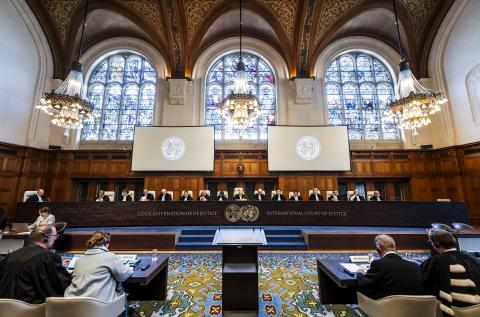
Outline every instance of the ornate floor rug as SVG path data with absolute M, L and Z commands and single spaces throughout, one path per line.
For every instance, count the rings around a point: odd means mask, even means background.
M 365 315 L 354 305 L 324 305 L 319 302 L 318 291 L 318 281 L 316 263 L 317 258 L 347 258 L 349 254 L 315 253 L 260 253 L 259 258 L 259 316 L 282 316 L 302 317 L 306 316 L 349 317 L 361 317 Z M 139 316 L 146 317 L 173 316 L 191 317 L 198 316 L 221 316 L 221 254 L 176 253 L 170 255 L 168 282 L 168 296 L 166 302 L 139 301 L 130 303 Z

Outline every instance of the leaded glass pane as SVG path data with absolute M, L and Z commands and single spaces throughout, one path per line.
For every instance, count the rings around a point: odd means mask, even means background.
M 246 129 L 242 135 L 226 122 L 221 115 L 220 107 L 225 97 L 233 91 L 236 68 L 239 58 L 239 54 L 234 53 L 222 57 L 211 66 L 206 78 L 206 95 L 205 118 L 206 124 L 215 125 L 215 139 L 249 139 L 254 140 L 266 138 L 267 125 L 275 124 L 276 93 L 275 89 L 275 77 L 273 72 L 269 65 L 259 57 L 252 54 L 242 54 L 242 61 L 244 62 L 248 84 L 247 90 L 258 97 L 259 107 L 262 112 L 253 126 Z
M 87 97 L 94 107 L 94 112 L 100 116 L 94 123 L 86 124 L 82 131 L 82 140 L 132 140 L 135 125 L 148 126 L 153 125 L 153 114 L 155 98 L 156 71 L 146 59 L 140 55 L 128 53 L 129 54 L 118 54 L 111 56 L 100 62 L 89 79 L 87 90 Z
M 387 105 L 394 97 L 393 83 L 391 75 L 386 66 L 374 57 L 364 53 L 347 53 L 339 56 L 328 66 L 325 75 L 326 84 L 325 88 L 329 123 L 333 125 L 348 125 L 349 139 L 399 139 L 396 123 L 388 120 L 383 115 Z

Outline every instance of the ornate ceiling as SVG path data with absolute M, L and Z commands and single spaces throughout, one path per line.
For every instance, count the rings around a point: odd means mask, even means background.
M 157 48 L 164 57 L 172 77 L 189 77 L 196 60 L 204 49 L 216 41 L 232 36 L 238 36 L 238 12 L 239 4 L 237 0 L 90 0 L 86 37 L 86 49 L 108 38 L 120 36 L 128 36 L 142 39 Z M 392 10 L 392 0 L 243 0 L 244 14 L 244 35 L 254 37 L 267 42 L 282 55 L 288 65 L 291 76 L 308 77 L 312 74 L 315 61 L 322 50 L 335 40 L 354 35 L 371 36 L 397 49 Z M 79 41 L 79 34 L 86 0 L 26 0 L 46 33 L 54 58 L 56 78 L 63 78 L 68 71 Z M 444 16 L 455 0 L 399 0 L 399 15 L 406 51 L 413 69 L 419 77 L 427 76 L 427 58 L 436 32 Z

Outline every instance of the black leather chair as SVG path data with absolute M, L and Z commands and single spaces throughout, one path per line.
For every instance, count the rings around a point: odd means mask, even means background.
M 452 223 L 453 228 L 457 230 L 471 230 L 476 229 L 472 226 L 464 223 Z
M 0 230 L 2 230 L 6 227 L 5 226 L 7 219 L 5 210 L 1 207 L 0 208 Z
M 449 231 L 452 231 L 452 228 L 449 226 L 445 224 L 439 223 L 432 223 L 431 226 L 434 229 L 441 229 Z

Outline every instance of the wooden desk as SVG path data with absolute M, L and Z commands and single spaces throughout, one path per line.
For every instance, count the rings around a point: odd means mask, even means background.
M 134 273 L 124 284 L 125 291 L 129 294 L 129 299 L 138 300 L 165 300 L 167 296 L 168 263 L 169 257 L 165 255 L 158 255 L 158 258 L 156 262 L 152 262 L 150 255 L 138 255 L 137 258 L 142 260 L 141 261 L 138 266 L 134 268 Z M 139 268 L 148 263 L 151 266 L 143 272 Z
M 348 262 L 348 260 L 330 260 L 322 259 L 317 261 L 319 289 L 319 299 L 322 304 L 350 304 L 357 303 L 356 293 L 357 289 L 356 274 L 352 275 L 344 271 L 344 268 L 339 264 L 342 263 Z

